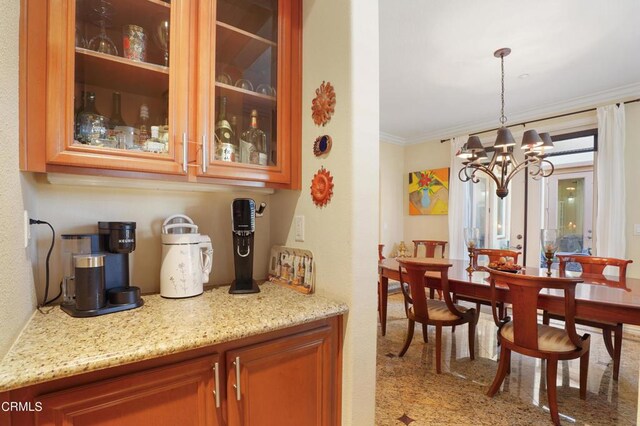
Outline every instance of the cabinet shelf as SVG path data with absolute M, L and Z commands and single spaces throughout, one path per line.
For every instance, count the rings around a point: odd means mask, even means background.
M 168 89 L 169 73 L 169 68 L 159 65 L 134 61 L 121 57 L 101 53 L 82 48 L 75 47 L 76 54 L 75 69 L 77 82 L 104 87 L 116 90 L 155 97 L 159 96 Z
M 277 43 L 219 21 L 217 21 L 217 50 L 217 62 L 227 64 L 243 70 L 250 68 L 261 56 L 272 49 L 271 55 L 275 57 L 277 49 Z
M 216 87 L 220 89 L 222 95 L 236 95 L 234 96 L 243 95 L 248 96 L 252 99 L 252 103 L 263 105 L 271 105 L 276 101 L 276 97 L 262 94 L 248 90 L 233 86 L 218 82 L 215 82 Z

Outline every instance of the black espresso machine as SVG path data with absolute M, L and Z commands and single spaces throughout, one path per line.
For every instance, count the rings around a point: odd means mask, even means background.
M 91 317 L 140 307 L 144 303 L 140 295 L 140 289 L 129 284 L 129 254 L 135 250 L 135 222 L 98 222 L 98 234 L 69 234 L 61 235 L 64 265 L 63 294 L 62 310 L 74 317 Z
M 260 217 L 266 207 L 266 203 L 262 202 L 256 211 L 256 205 L 254 199 L 243 198 L 233 199 L 231 206 L 233 244 L 234 256 L 235 278 L 230 287 L 229 293 L 234 294 L 254 293 L 261 292 L 255 280 L 253 280 L 253 257 L 255 225 L 255 220 L 256 216 Z

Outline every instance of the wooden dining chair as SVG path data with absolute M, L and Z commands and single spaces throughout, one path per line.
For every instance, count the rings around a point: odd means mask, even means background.
M 445 251 L 448 241 L 432 240 L 412 240 L 414 247 L 414 252 L 413 257 L 417 257 L 418 253 L 419 246 L 425 246 L 425 258 L 435 258 L 436 249 L 441 246 L 441 258 L 445 258 Z
M 620 278 L 626 278 L 627 265 L 633 261 L 623 259 L 589 256 L 563 255 L 556 255 L 560 263 L 559 270 L 562 275 L 566 272 L 567 264 L 572 263 L 576 263 L 580 265 L 583 273 L 599 275 L 603 275 L 604 269 L 608 266 L 618 267 L 618 274 Z M 602 329 L 602 336 L 607 350 L 613 361 L 613 379 L 617 381 L 619 376 L 623 330 L 623 323 L 618 323 L 595 321 L 586 318 L 576 317 L 576 323 L 579 324 Z M 563 316 L 543 311 L 543 324 L 549 324 L 549 319 L 564 320 Z
M 516 251 L 509 250 L 503 249 L 488 249 L 481 248 L 477 249 L 474 249 L 473 252 L 472 264 L 474 268 L 478 269 L 478 258 L 481 256 L 487 256 L 490 262 L 498 262 L 502 257 L 506 258 L 509 257 L 513 258 L 513 261 L 516 265 L 518 262 L 518 258 L 521 253 Z
M 400 357 L 404 356 L 412 341 L 416 322 L 422 324 L 423 338 L 427 344 L 427 325 L 433 325 L 436 329 L 436 372 L 441 374 L 442 327 L 458 325 L 468 323 L 468 342 L 471 360 L 474 360 L 474 352 L 475 330 L 477 318 L 473 308 L 468 309 L 452 302 L 449 289 L 448 270 L 452 265 L 440 259 L 420 259 L 398 259 L 399 264 L 400 286 L 404 297 L 405 311 L 408 321 L 408 329 L 404 345 L 399 354 Z M 440 273 L 441 285 L 444 300 L 427 299 L 425 289 L 425 271 L 434 271 Z M 405 274 L 402 270 L 403 266 L 407 270 Z
M 487 255 L 489 262 L 498 262 L 503 257 L 509 257 L 513 258 L 514 263 L 518 264 L 518 259 L 520 252 L 502 249 L 488 249 L 481 248 L 473 250 L 472 264 L 474 269 L 478 269 L 478 257 Z M 485 305 L 490 306 L 492 301 L 484 299 L 464 296 L 456 296 L 454 301 L 462 300 L 476 304 L 476 310 L 478 317 L 480 313 L 481 305 Z M 505 316 L 505 309 L 503 303 L 499 303 L 499 314 L 501 318 Z
M 566 360 L 580 358 L 580 373 L 579 386 L 581 399 L 586 399 L 586 390 L 590 343 L 590 334 L 578 335 L 575 326 L 575 289 L 577 284 L 583 281 L 579 278 L 564 278 L 531 276 L 490 270 L 491 301 L 493 318 L 498 328 L 498 338 L 501 342 L 500 360 L 495 378 L 487 393 L 492 398 L 499 389 L 506 375 L 510 370 L 511 351 L 546 360 L 546 379 L 548 403 L 552 421 L 560 425 L 558 411 L 556 385 L 558 360 Z M 564 291 L 564 307 L 565 327 L 562 329 L 543 324 L 538 324 L 537 310 L 539 293 L 543 289 L 556 289 Z M 508 286 L 513 310 L 513 319 L 507 317 L 500 319 L 497 313 L 496 286 Z

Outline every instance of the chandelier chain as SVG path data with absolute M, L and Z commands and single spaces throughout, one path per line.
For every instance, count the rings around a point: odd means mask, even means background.
M 504 66 L 504 54 L 500 54 L 501 62 L 501 114 L 500 121 L 503 126 L 507 121 L 507 117 L 506 117 L 504 112 L 505 106 L 505 97 L 504 99 L 505 90 L 504 75 L 505 77 Z

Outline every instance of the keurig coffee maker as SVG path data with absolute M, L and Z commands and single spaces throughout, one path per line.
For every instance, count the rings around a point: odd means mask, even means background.
M 261 203 L 257 212 L 254 199 L 238 198 L 233 201 L 231 206 L 232 216 L 232 227 L 234 256 L 235 278 L 230 288 L 229 293 L 234 294 L 255 293 L 260 292 L 259 288 L 253 277 L 253 254 L 254 243 L 255 221 L 256 216 L 261 217 L 267 203 Z
M 98 234 L 62 234 L 64 269 L 62 310 L 75 317 L 89 317 L 136 308 L 143 305 L 139 287 L 129 286 L 129 254 L 135 250 L 135 222 L 98 222 Z

